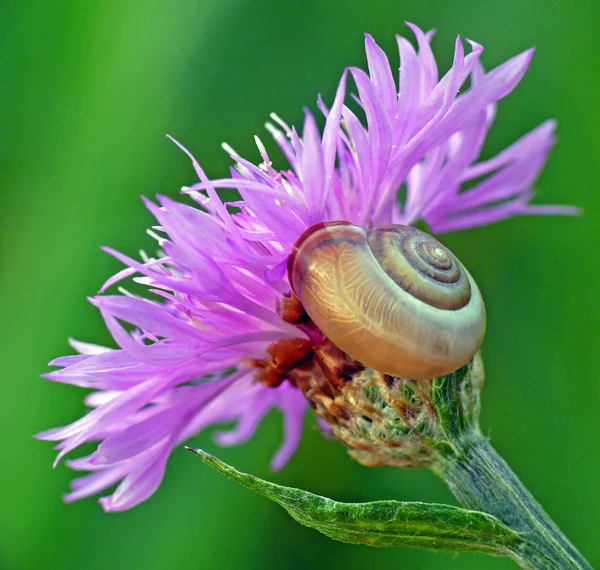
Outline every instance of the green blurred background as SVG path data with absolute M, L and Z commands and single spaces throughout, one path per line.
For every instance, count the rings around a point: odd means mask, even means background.
M 298 1 L 37 1 L 3 2 L 0 9 L 1 226 L 0 245 L 2 386 L 0 400 L 0 567 L 4 570 L 104 568 L 418 568 L 515 568 L 510 561 L 476 554 L 455 555 L 405 549 L 388 550 L 339 544 L 294 523 L 281 509 L 221 477 L 180 448 L 173 453 L 163 484 L 153 498 L 129 512 L 106 515 L 93 498 L 67 506 L 60 500 L 73 474 L 63 465 L 52 471 L 52 445 L 31 439 L 34 432 L 73 421 L 83 413 L 82 390 L 39 380 L 50 358 L 70 352 L 66 337 L 110 344 L 98 313 L 84 300 L 121 266 L 98 249 L 104 243 L 131 254 L 155 244 L 144 232 L 152 223 L 138 196 L 159 193 L 172 195 L 196 178 L 186 157 L 163 136 L 170 132 L 191 149 L 212 177 L 226 174 L 229 161 L 218 145 L 225 140 L 247 157 L 258 159 L 251 135 L 265 135 L 263 124 L 271 110 L 298 125 L 305 104 L 314 109 L 319 90 L 330 101 L 344 65 L 364 65 L 363 32 L 371 32 L 397 65 L 394 32 L 410 36 L 403 20 L 438 30 L 434 46 L 443 70 L 451 63 L 453 40 L 458 33 L 484 44 L 483 63 L 489 68 L 532 45 L 538 48 L 531 68 L 518 90 L 502 104 L 485 152 L 492 154 L 548 117 L 559 119 L 559 142 L 540 181 L 538 203 L 572 203 L 584 208 L 583 218 L 521 218 L 443 238 L 475 275 L 487 299 L 489 330 L 484 346 L 487 374 L 482 423 L 495 445 L 542 504 L 593 565 L 600 565 L 598 366 L 600 307 L 598 298 L 600 227 L 599 168 L 600 86 L 597 26 L 598 2 L 540 1 L 469 2 L 380 0 Z M 343 500 L 360 501 L 388 498 L 456 503 L 449 491 L 430 472 L 364 468 L 350 459 L 340 445 L 323 439 L 309 422 L 301 448 L 284 472 L 269 474 L 268 462 L 281 438 L 280 417 L 273 411 L 251 442 L 238 448 L 217 449 L 206 432 L 194 442 L 244 471 Z

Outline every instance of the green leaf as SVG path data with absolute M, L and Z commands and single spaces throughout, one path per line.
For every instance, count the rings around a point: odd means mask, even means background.
M 494 517 L 485 513 L 444 505 L 415 502 L 379 501 L 368 503 L 342 503 L 299 489 L 281 486 L 238 471 L 202 450 L 187 447 L 207 464 L 234 481 L 279 504 L 298 522 L 321 532 L 329 537 L 343 542 L 376 546 L 404 546 L 451 551 L 478 551 L 496 555 L 509 555 L 521 542 L 520 536 L 511 530 Z

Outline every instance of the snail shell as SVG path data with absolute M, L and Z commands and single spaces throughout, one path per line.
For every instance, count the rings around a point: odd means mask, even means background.
M 289 261 L 288 270 L 290 285 L 311 319 L 328 338 L 343 351 L 366 366 L 394 376 L 415 379 L 427 379 L 449 374 L 468 362 L 478 350 L 484 337 L 486 322 L 484 305 L 479 289 L 466 269 L 446 247 L 429 235 L 412 227 L 392 225 L 366 230 L 346 222 L 337 221 L 318 224 L 305 231 L 295 244 Z

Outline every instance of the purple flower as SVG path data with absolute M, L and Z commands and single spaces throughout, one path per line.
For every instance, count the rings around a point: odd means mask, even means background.
M 495 103 L 512 91 L 528 67 L 533 51 L 526 51 L 485 74 L 479 61 L 483 48 L 472 41 L 469 55 L 458 37 L 451 69 L 440 80 L 430 45 L 432 34 L 409 24 L 417 39 L 418 52 L 403 38 L 397 37 L 402 67 L 398 90 L 386 56 L 370 36 L 365 36 L 369 73 L 350 67 L 363 120 L 345 105 L 346 72 L 330 109 L 318 100 L 327 122 L 321 135 L 313 116 L 307 111 L 301 136 L 276 117 L 267 127 L 289 162 L 289 170 L 275 170 L 261 141 L 256 139 L 263 162 L 257 167 L 229 149 L 234 165 L 229 178 L 210 181 L 190 154 L 199 182 L 184 190 L 196 205 L 190 206 L 159 195 L 158 204 L 145 202 L 158 221 L 159 256 L 138 261 L 112 250 L 107 250 L 128 267 L 107 281 L 101 292 L 127 276 L 148 287 L 151 300 L 127 293 L 97 296 L 90 301 L 99 309 L 119 349 L 72 342 L 79 355 L 62 357 L 50 363 L 61 368 L 45 378 L 94 390 L 85 401 L 93 410 L 70 425 L 40 433 L 39 438 L 59 442 L 57 460 L 88 440 L 101 442 L 91 456 L 67 462 L 74 469 L 92 472 L 74 481 L 67 502 L 91 495 L 118 483 L 115 493 L 99 500 L 106 511 L 126 510 L 148 498 L 160 484 L 171 449 L 211 424 L 233 420 L 238 423 L 233 431 L 216 434 L 220 445 L 235 445 L 250 438 L 261 419 L 272 407 L 282 411 L 285 428 L 284 442 L 271 463 L 275 470 L 287 463 L 300 442 L 307 402 L 301 391 L 287 381 L 272 352 L 282 342 L 309 342 L 304 331 L 281 319 L 281 305 L 290 291 L 286 273 L 289 252 L 300 235 L 311 225 L 328 220 L 345 220 L 364 227 L 393 223 L 412 224 L 423 219 L 436 233 L 487 224 L 521 213 L 574 214 L 573 207 L 530 205 L 533 184 L 553 143 L 554 121 L 546 122 L 490 160 L 476 162 L 495 113 Z M 276 371 L 274 383 L 257 374 L 256 362 L 270 362 Z M 237 189 L 242 199 L 224 204 L 217 192 L 221 188 Z M 398 204 L 397 193 L 405 185 L 406 203 Z M 469 78 L 471 87 L 458 93 Z M 467 191 L 463 185 L 478 179 Z

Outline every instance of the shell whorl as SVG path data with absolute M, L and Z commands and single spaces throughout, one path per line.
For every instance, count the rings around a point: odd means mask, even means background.
M 416 379 L 432 378 L 450 373 L 469 361 L 481 345 L 485 331 L 485 310 L 479 289 L 466 269 L 448 249 L 428 234 L 407 226 L 392 225 L 375 228 L 369 231 L 345 222 L 328 222 L 313 226 L 303 233 L 294 246 L 288 266 L 290 285 L 311 319 L 334 344 L 364 365 L 394 376 Z

